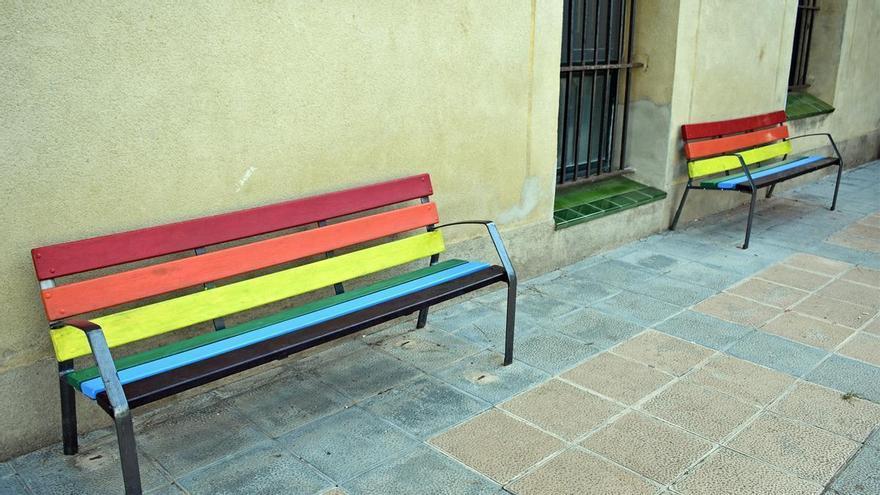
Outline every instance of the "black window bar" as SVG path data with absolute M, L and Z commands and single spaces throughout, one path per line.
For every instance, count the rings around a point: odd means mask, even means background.
M 788 86 L 789 91 L 796 91 L 808 88 L 807 73 L 809 62 L 810 48 L 815 14 L 820 9 L 817 5 L 817 0 L 799 0 L 796 21 Z
M 643 65 L 631 63 L 635 0 L 565 0 L 560 81 L 560 96 L 558 122 L 557 183 L 563 184 L 615 175 L 625 172 L 625 149 L 631 69 Z M 618 115 L 618 97 L 623 95 L 622 115 Z M 617 164 L 613 163 L 616 142 L 619 146 Z M 614 130 L 619 127 L 619 137 Z M 620 88 L 621 75 L 624 81 Z M 617 126 L 618 117 L 622 122 Z

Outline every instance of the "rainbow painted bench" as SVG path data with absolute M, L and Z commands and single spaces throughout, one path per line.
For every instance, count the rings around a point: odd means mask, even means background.
M 791 137 L 786 123 L 786 115 L 783 110 L 770 113 L 730 120 L 683 125 L 681 130 L 688 167 L 689 178 L 679 206 L 669 229 L 674 231 L 690 189 L 743 192 L 751 195 L 751 199 L 743 250 L 748 248 L 758 189 L 768 188 L 766 197 L 770 197 L 776 185 L 781 182 L 834 165 L 838 167 L 831 208 L 835 210 L 843 164 L 839 151 L 831 135 L 827 133 L 808 134 Z M 835 154 L 833 157 L 814 155 L 788 159 L 788 155 L 792 152 L 791 140 L 816 136 L 826 136 Z
M 75 391 L 79 390 L 114 418 L 126 493 L 142 492 L 130 410 L 157 400 L 417 311 L 417 328 L 425 325 L 429 306 L 496 283 L 508 284 L 504 365 L 512 361 L 517 278 L 495 225 L 488 221 L 459 222 L 440 226 L 436 206 L 428 199 L 433 193 L 429 175 L 416 176 L 208 217 L 37 248 L 31 251 L 59 369 L 64 454 L 75 454 L 78 449 Z M 502 262 L 500 266 L 454 259 L 438 261 L 444 246 L 442 228 L 464 224 L 484 225 Z M 223 317 L 332 287 L 333 295 L 227 328 Z M 116 359 L 111 356 L 111 349 L 211 321 L 214 328 L 192 337 Z M 425 258 L 430 259 L 429 266 L 347 290 L 342 284 Z M 97 366 L 76 369 L 73 361 L 92 355 Z M 77 274 L 78 280 L 64 284 L 58 279 Z M 76 318 L 87 313 L 101 315 L 88 320 Z M 104 270 L 88 279 L 81 274 Z M 138 261 L 138 267 L 121 266 Z

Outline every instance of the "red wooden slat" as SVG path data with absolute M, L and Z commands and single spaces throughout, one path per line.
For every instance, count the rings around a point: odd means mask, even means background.
M 734 133 L 745 132 L 782 123 L 786 121 L 785 111 L 781 111 L 729 120 L 700 123 L 690 124 L 683 125 L 681 130 L 683 139 L 687 140 L 721 136 Z
M 53 278 L 184 251 L 308 224 L 428 196 L 433 193 L 429 175 L 423 174 L 375 184 L 218 215 L 37 248 L 31 251 L 38 279 Z
M 693 141 L 685 144 L 685 152 L 688 159 L 696 159 L 749 148 L 787 138 L 789 134 L 787 126 L 783 125 L 777 127 L 724 137 L 716 139 Z

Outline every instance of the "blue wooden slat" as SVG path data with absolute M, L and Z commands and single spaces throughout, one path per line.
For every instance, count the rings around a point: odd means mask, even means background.
M 756 179 L 783 171 L 799 167 L 823 159 L 821 156 L 809 156 L 794 161 L 781 164 L 777 167 L 764 170 L 751 174 L 752 178 Z M 748 181 L 747 177 L 744 174 L 743 176 L 732 178 L 718 183 L 717 186 L 720 189 L 735 189 L 737 185 Z
M 485 263 L 469 262 L 434 274 L 308 314 L 226 339 L 137 366 L 119 371 L 118 375 L 123 385 L 133 382 L 269 339 L 305 328 L 326 321 L 374 306 L 378 304 L 477 272 L 488 267 Z M 100 377 L 82 382 L 81 390 L 85 395 L 93 399 L 105 388 Z

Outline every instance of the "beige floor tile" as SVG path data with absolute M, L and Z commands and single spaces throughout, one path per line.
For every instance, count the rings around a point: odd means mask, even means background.
M 563 378 L 607 396 L 627 404 L 632 404 L 673 379 L 673 377 L 657 370 L 610 353 L 604 352 L 562 375 Z
M 684 495 L 807 495 L 817 494 L 822 491 L 822 487 L 786 474 L 769 465 L 727 449 L 721 449 L 714 453 L 704 462 L 695 468 L 691 474 L 673 486 L 675 491 Z
M 848 281 L 860 283 L 880 288 L 880 270 L 876 270 L 859 266 L 857 266 L 844 274 L 841 278 Z
M 769 409 L 775 413 L 801 421 L 859 442 L 864 441 L 874 429 L 880 426 L 880 406 L 872 402 L 854 397 L 845 398 L 842 393 L 822 386 L 802 382 L 789 394 Z
M 856 236 L 877 241 L 880 241 L 880 226 L 875 226 L 865 222 L 857 222 L 844 228 L 841 232 L 847 235 Z
M 850 248 L 860 250 L 875 252 L 880 252 L 880 239 L 874 237 L 869 234 L 868 236 L 860 235 L 864 229 L 857 229 L 858 225 L 852 225 L 833 235 L 828 238 L 828 242 Z
M 798 342 L 828 350 L 832 349 L 852 334 L 855 330 L 840 325 L 836 325 L 826 321 L 803 315 L 795 311 L 789 311 L 784 313 L 777 318 L 765 324 L 762 328 L 765 332 L 776 334 Z
M 642 407 L 644 411 L 705 437 L 718 441 L 730 433 L 758 410 L 755 406 L 740 401 L 711 388 L 701 386 L 688 381 L 681 381 L 674 384 L 650 400 Z
M 876 213 L 867 216 L 858 221 L 858 223 L 866 225 L 870 225 L 876 227 L 880 227 L 880 213 Z
M 871 334 L 880 336 L 880 316 L 876 317 L 870 322 L 862 329 L 863 331 Z
M 782 264 L 776 264 L 755 275 L 763 279 L 804 290 L 810 291 L 814 291 L 832 279 L 828 276 L 794 268 L 790 266 Z
M 872 364 L 876 366 L 880 366 L 880 337 L 864 333 L 859 333 L 846 343 L 838 352 L 843 355 L 855 358 Z
M 607 458 L 660 483 L 665 484 L 672 482 L 678 474 L 712 448 L 711 443 L 683 430 L 637 412 L 630 412 L 586 439 L 581 445 Z
M 800 269 L 821 273 L 826 275 L 835 276 L 851 268 L 851 264 L 814 255 L 805 253 L 796 253 L 786 259 L 781 263 Z
M 687 378 L 698 384 L 713 388 L 743 401 L 757 404 L 762 406 L 769 403 L 780 395 L 795 379 L 791 376 L 750 363 L 746 361 L 728 356 L 722 356 L 709 362 L 699 370 Z
M 876 309 L 880 307 L 880 289 L 867 286 L 860 284 L 842 280 L 836 280 L 816 292 L 818 295 Z
M 615 494 L 648 495 L 656 492 L 658 488 L 640 477 L 589 453 L 577 450 L 570 450 L 561 454 L 510 485 L 507 490 L 517 495 L 547 495 L 551 494 L 568 495 L 598 495 Z
M 793 307 L 793 310 L 811 316 L 825 320 L 831 323 L 845 326 L 855 329 L 860 327 L 873 316 L 877 313 L 878 310 L 834 299 L 814 295 Z
M 430 443 L 472 468 L 503 484 L 564 446 L 561 441 L 497 410 L 491 410 L 469 421 L 431 439 Z
M 631 339 L 616 347 L 613 352 L 656 368 L 679 376 L 683 375 L 695 365 L 714 353 L 710 349 L 652 330 L 643 333 Z
M 727 445 L 731 448 L 782 468 L 801 478 L 822 484 L 827 483 L 831 478 L 856 450 L 860 444 L 829 432 L 769 413 L 764 413 L 753 423 L 741 432 Z
M 544 429 L 569 440 L 573 440 L 594 429 L 610 417 L 620 412 L 622 407 L 560 380 L 552 380 L 542 385 L 516 397 L 501 405 L 500 407 L 537 425 Z
M 785 308 L 790 306 L 804 298 L 810 294 L 809 292 L 757 278 L 752 278 L 726 291 L 728 292 L 760 302 L 764 304 L 781 308 Z
M 757 327 L 781 313 L 780 309 L 769 306 L 728 293 L 722 293 L 703 301 L 695 306 L 694 310 L 732 322 L 744 325 Z

